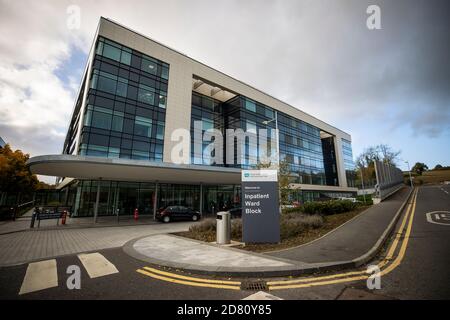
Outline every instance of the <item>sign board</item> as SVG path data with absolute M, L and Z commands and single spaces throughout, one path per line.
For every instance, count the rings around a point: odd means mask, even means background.
M 278 177 L 277 170 L 242 170 L 242 212 L 243 234 L 243 242 L 248 243 L 276 243 L 280 242 L 280 223 Z

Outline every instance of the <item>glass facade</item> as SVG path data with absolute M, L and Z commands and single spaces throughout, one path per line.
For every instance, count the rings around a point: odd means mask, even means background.
M 208 164 L 209 156 L 203 152 L 194 152 L 194 121 L 202 121 L 204 132 L 205 128 L 216 128 L 223 134 L 225 142 L 223 163 L 226 163 L 226 144 L 231 143 L 227 139 L 224 129 L 241 129 L 245 131 L 255 132 L 260 129 L 267 129 L 269 138 L 272 130 L 276 128 L 275 115 L 278 120 L 280 158 L 288 162 L 292 173 L 291 182 L 294 183 L 324 185 L 337 185 L 337 177 L 327 180 L 324 161 L 326 156 L 332 166 L 334 160 L 334 171 L 336 175 L 335 156 L 329 154 L 335 150 L 323 148 L 320 129 L 309 124 L 280 112 L 275 113 L 274 109 L 242 96 L 237 96 L 223 103 L 193 91 L 192 96 L 191 131 L 192 146 L 191 151 L 191 159 L 193 164 Z M 234 158 L 234 164 L 228 164 L 224 166 L 244 168 L 252 168 L 251 161 L 257 162 L 257 156 L 260 145 L 247 138 L 245 142 L 241 164 L 238 164 L 237 153 L 237 147 L 235 143 Z M 269 143 L 266 152 L 270 155 L 271 150 L 275 152 L 276 146 Z M 210 143 L 205 141 L 203 150 Z
M 96 46 L 96 54 L 94 58 L 86 105 L 79 153 L 83 155 L 114 158 L 121 158 L 161 162 L 163 158 L 163 145 L 169 70 L 169 65 L 163 62 L 104 38 L 100 37 Z
M 75 154 L 79 123 L 82 119 L 78 153 L 87 156 L 130 159 L 162 162 L 170 66 L 164 62 L 100 36 L 95 46 L 91 73 L 84 79 L 65 141 L 63 154 Z M 223 161 L 215 165 L 247 169 L 254 168 L 261 147 L 258 140 L 250 137 L 260 129 L 266 129 L 269 138 L 275 135 L 274 129 L 278 126 L 280 159 L 288 162 L 291 175 L 291 183 L 338 186 L 334 136 L 324 135 L 319 128 L 241 95 L 224 102 L 192 91 L 191 128 L 191 164 L 209 165 L 216 154 L 206 149 L 212 141 L 204 141 L 200 150 L 195 150 L 194 138 L 209 129 L 217 129 L 224 137 Z M 93 216 L 99 189 L 98 215 L 131 215 L 136 207 L 142 215 L 153 215 L 154 209 L 172 205 L 184 205 L 193 209 L 209 213 L 240 205 L 240 185 L 224 185 L 176 184 L 149 182 L 129 182 L 85 180 L 76 180 L 64 189 L 64 201 L 73 207 L 73 215 L 78 217 Z M 348 185 L 354 187 L 354 167 L 350 142 L 343 139 L 343 153 Z M 310 191 L 292 191 L 290 197 L 292 201 L 311 201 L 338 194 Z M 225 129 L 241 129 L 248 133 L 242 144 L 242 159 L 237 159 L 238 148 L 233 137 L 227 137 Z M 227 144 L 234 144 L 234 164 L 227 164 Z M 269 140 L 265 154 L 269 156 L 274 153 L 278 146 Z M 197 120 L 202 123 L 202 131 L 197 133 L 194 124 Z M 79 117 L 80 110 L 84 110 L 83 117 Z M 81 104 L 86 93 L 86 104 Z
M 342 139 L 342 149 L 344 165 L 345 170 L 346 174 L 347 183 L 348 187 L 356 187 L 356 171 L 355 165 L 353 159 L 352 149 L 351 142 L 344 139 Z
M 286 160 L 290 165 L 290 169 L 293 174 L 292 183 L 326 185 L 324 165 L 324 158 L 320 134 L 320 129 L 302 121 L 278 112 L 278 122 L 280 142 L 280 158 Z
M 67 205 L 72 206 L 72 217 L 85 217 L 94 215 L 95 205 L 98 187 L 100 185 L 99 194 L 98 216 L 131 215 L 137 207 L 140 215 L 146 215 L 153 216 L 154 208 L 155 204 L 157 209 L 173 205 L 182 205 L 200 211 L 200 205 L 203 204 L 202 210 L 204 214 L 214 213 L 221 210 L 230 208 L 240 206 L 240 185 L 197 185 L 175 184 L 149 182 L 127 182 L 87 180 L 77 180 L 57 194 L 64 196 L 59 200 Z

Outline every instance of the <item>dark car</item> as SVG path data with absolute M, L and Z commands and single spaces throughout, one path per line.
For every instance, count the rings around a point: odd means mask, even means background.
M 183 206 L 168 206 L 158 211 L 156 218 L 165 223 L 177 220 L 187 220 L 198 221 L 201 217 L 199 212 L 187 207 Z
M 231 218 L 240 218 L 242 215 L 242 208 L 240 207 L 237 207 L 233 208 L 227 211 L 229 211 L 230 212 Z

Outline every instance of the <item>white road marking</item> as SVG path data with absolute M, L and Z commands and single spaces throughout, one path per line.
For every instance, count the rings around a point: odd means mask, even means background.
M 270 294 L 263 291 L 259 291 L 259 292 L 253 294 L 241 300 L 284 300 L 276 296 Z
M 104 257 L 104 256 L 97 252 L 98 253 L 83 254 L 79 254 L 78 257 L 91 278 L 95 278 L 116 273 L 119 272 L 115 266 Z
M 54 287 L 58 286 L 57 266 L 55 258 L 51 260 L 48 260 L 32 263 L 29 264 L 19 292 L 19 295 Z
M 426 213 L 426 218 L 429 223 L 437 224 L 442 225 L 450 226 L 450 222 L 448 223 L 444 223 L 435 221 L 435 220 L 439 220 L 444 219 L 442 220 L 450 221 L 450 211 L 432 211 L 434 212 L 430 212 Z

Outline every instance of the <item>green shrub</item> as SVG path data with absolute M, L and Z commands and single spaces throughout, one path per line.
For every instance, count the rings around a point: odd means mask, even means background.
M 242 237 L 242 220 L 240 219 L 233 219 L 231 222 L 231 239 L 238 240 L 236 241 L 241 241 Z
M 307 202 L 301 207 L 301 211 L 307 214 L 316 214 L 329 215 L 342 213 L 351 211 L 357 208 L 358 204 L 349 200 L 329 200 L 331 201 L 315 202 Z
M 301 206 L 297 206 L 299 207 L 286 208 L 282 209 L 282 213 L 287 213 L 285 214 L 294 213 L 300 213 L 301 211 Z
M 310 229 L 314 229 L 318 228 L 322 226 L 324 221 L 322 216 L 318 215 L 313 215 L 295 214 L 291 213 L 282 215 L 280 223 L 280 232 L 281 240 L 283 240 L 295 237 L 301 234 Z
M 215 219 L 206 219 L 195 225 L 190 226 L 189 230 L 189 234 L 190 232 L 192 238 L 196 239 L 201 241 L 210 242 L 214 241 L 216 238 L 216 223 Z
M 364 196 L 362 195 L 358 195 L 356 198 L 357 200 L 366 205 L 372 205 L 373 203 L 372 195 L 368 194 L 366 195 L 365 196 L 365 204 L 364 201 Z

